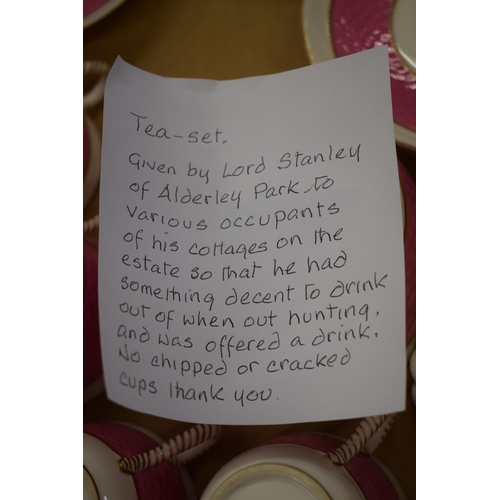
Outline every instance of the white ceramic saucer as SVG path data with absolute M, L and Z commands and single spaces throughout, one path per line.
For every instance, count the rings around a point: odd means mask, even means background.
M 340 57 L 381 45 L 387 45 L 389 49 L 389 60 L 393 101 L 395 139 L 398 144 L 408 149 L 416 150 L 416 14 L 415 0 L 396 0 L 389 2 L 382 0 L 304 0 L 302 9 L 303 29 L 308 53 L 311 63 L 319 63 L 336 57 Z

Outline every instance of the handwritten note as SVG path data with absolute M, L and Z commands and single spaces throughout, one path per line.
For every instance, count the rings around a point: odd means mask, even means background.
M 342 419 L 404 410 L 405 402 L 404 268 L 401 200 L 395 152 L 386 46 L 282 74 L 231 81 L 169 79 L 146 73 L 118 59 L 108 77 L 105 98 L 100 210 L 99 294 L 102 350 L 107 394 L 111 400 L 135 410 L 182 421 L 228 424 L 265 424 Z

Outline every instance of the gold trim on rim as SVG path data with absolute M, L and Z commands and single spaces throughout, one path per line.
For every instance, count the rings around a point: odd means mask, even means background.
M 388 28 L 391 39 L 392 45 L 398 58 L 400 62 L 406 70 L 416 78 L 416 70 L 415 72 L 410 68 L 408 66 L 406 62 L 401 54 L 395 41 L 393 25 L 394 23 L 394 11 L 397 4 L 399 0 L 393 0 L 390 8 Z

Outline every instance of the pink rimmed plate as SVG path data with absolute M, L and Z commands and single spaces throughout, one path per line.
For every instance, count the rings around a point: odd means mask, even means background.
M 394 120 L 395 137 L 398 144 L 412 150 L 416 150 L 416 95 L 415 0 L 304 0 L 302 14 L 304 35 L 309 56 L 312 63 L 322 62 L 336 57 L 340 57 L 382 45 L 388 45 Z
M 83 5 L 83 27 L 84 29 L 100 20 L 109 14 L 122 4 L 126 0 L 84 0 Z

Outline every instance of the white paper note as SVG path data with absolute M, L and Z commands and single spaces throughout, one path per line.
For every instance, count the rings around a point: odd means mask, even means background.
M 108 77 L 105 98 L 100 205 L 99 294 L 102 351 L 106 389 L 110 400 L 135 410 L 182 421 L 227 424 L 266 424 L 343 419 L 400 411 L 405 408 L 405 303 L 402 210 L 393 129 L 386 46 L 281 74 L 230 81 L 171 79 L 149 74 L 117 59 Z

